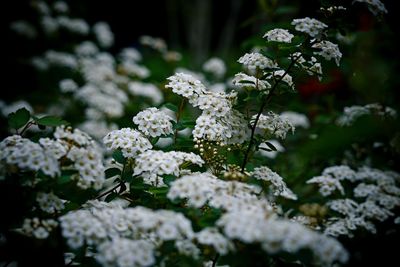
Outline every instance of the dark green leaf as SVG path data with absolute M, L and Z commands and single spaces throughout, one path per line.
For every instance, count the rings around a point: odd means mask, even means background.
M 240 80 L 239 83 L 246 84 L 250 84 L 255 85 L 255 82 L 254 81 L 246 80 Z
M 109 202 L 115 199 L 118 195 L 117 193 L 113 192 L 110 193 L 110 195 L 109 193 L 105 199 L 105 202 Z
M 269 142 L 265 142 L 266 145 L 273 151 L 277 151 L 277 149 L 273 144 Z
M 110 168 L 106 170 L 105 171 L 106 178 L 110 178 L 121 174 L 121 170 L 117 168 Z
M 178 107 L 175 105 L 171 103 L 167 103 L 163 105 L 165 107 L 175 112 L 178 112 Z
M 69 123 L 62 119 L 54 116 L 45 116 L 41 118 L 36 118 L 35 120 L 38 125 L 40 125 L 54 127 L 62 125 L 68 125 Z
M 15 112 L 8 115 L 8 122 L 11 127 L 15 129 L 18 129 L 24 126 L 29 121 L 30 117 L 30 113 L 27 109 L 23 108 L 19 109 Z
M 126 160 L 123 155 L 121 151 L 119 150 L 117 150 L 113 152 L 112 157 L 119 163 L 123 164 L 127 161 Z

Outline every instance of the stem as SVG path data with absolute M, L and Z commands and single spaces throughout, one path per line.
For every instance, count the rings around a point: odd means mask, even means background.
M 97 197 L 95 198 L 98 199 L 99 199 L 109 194 L 121 186 L 122 182 L 119 183 L 115 186 L 109 190 L 103 193 Z
M 215 267 L 220 255 L 219 254 L 218 252 L 213 260 L 212 265 L 212 267 Z
M 256 118 L 251 128 L 251 135 L 249 144 L 244 156 L 244 159 L 241 168 L 241 172 L 243 173 L 245 169 L 247 163 L 249 159 L 249 155 L 251 151 L 255 139 L 254 137 L 257 124 L 262 113 L 267 104 L 270 100 L 278 85 L 288 73 L 291 68 L 293 67 L 296 62 L 301 56 L 301 53 L 299 56 L 294 59 L 292 57 L 292 61 L 288 67 L 285 71 L 283 75 L 278 78 L 269 92 L 264 99 L 259 111 L 257 114 Z
M 22 136 L 27 129 L 31 126 L 35 124 L 35 122 L 31 121 L 29 121 L 21 131 L 21 132 L 18 134 Z
M 183 110 L 185 104 L 185 100 L 186 99 L 182 98 L 179 108 L 177 115 L 177 119 L 176 123 L 178 124 L 180 120 L 181 114 Z M 176 141 L 178 133 L 178 129 L 175 129 L 174 138 L 174 143 L 175 145 Z

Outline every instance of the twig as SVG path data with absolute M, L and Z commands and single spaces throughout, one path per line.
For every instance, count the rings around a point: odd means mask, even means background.
M 212 265 L 212 267 L 215 267 L 220 255 L 219 254 L 218 252 L 213 260 Z
M 115 190 L 122 185 L 122 182 L 119 183 L 115 186 L 109 190 L 103 193 L 97 197 L 95 198 L 98 199 L 99 199 L 109 194 Z
M 245 153 L 244 159 L 241 168 L 241 172 L 243 173 L 245 169 L 247 163 L 249 159 L 249 155 L 251 151 L 254 141 L 255 132 L 257 124 L 262 113 L 265 107 L 270 100 L 278 85 L 288 73 L 289 71 L 294 65 L 301 56 L 301 54 L 294 59 L 292 57 L 292 61 L 288 67 L 285 71 L 284 74 L 277 79 L 270 91 L 263 101 L 263 102 L 258 113 L 257 114 L 256 118 L 251 128 L 251 135 L 249 144 L 247 149 Z
M 35 122 L 33 121 L 29 121 L 21 131 L 21 132 L 18 134 L 22 136 L 27 129 L 31 126 L 35 124 Z
M 185 104 L 185 100 L 186 99 L 182 98 L 179 109 L 177 113 L 177 119 L 176 124 L 178 124 L 180 120 L 181 114 L 183 110 Z M 176 141 L 178 133 L 178 129 L 175 129 L 174 138 L 174 143 L 175 145 Z

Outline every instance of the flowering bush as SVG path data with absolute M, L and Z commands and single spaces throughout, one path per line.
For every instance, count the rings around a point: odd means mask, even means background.
M 9 251 L 16 251 L 15 243 L 21 241 L 40 255 L 53 254 L 40 260 L 44 266 L 213 266 L 337 266 L 353 260 L 347 244 L 360 235 L 380 235 L 380 226 L 387 223 L 392 231 L 398 231 L 400 198 L 400 174 L 390 168 L 396 167 L 392 162 L 377 164 L 369 153 L 360 149 L 355 151 L 366 155 L 364 159 L 349 150 L 338 158 L 333 156 L 324 162 L 315 159 L 315 155 L 323 151 L 323 161 L 335 147 L 324 144 L 319 140 L 341 138 L 341 145 L 355 148 L 364 145 L 356 128 L 365 120 L 373 119 L 379 126 L 397 120 L 396 109 L 377 103 L 347 107 L 324 125 L 327 131 L 317 135 L 318 119 L 311 123 L 307 115 L 273 106 L 273 101 L 296 93 L 297 83 L 309 76 L 324 80 L 324 69 L 337 68 L 345 58 L 346 53 L 334 42 L 342 37 L 337 25 L 342 14 L 363 3 L 374 15 L 381 16 L 387 12 L 381 1 L 359 1 L 345 6 L 331 6 L 320 8 L 320 19 L 304 17 L 265 31 L 262 43 L 236 60 L 240 71 L 224 82 L 229 69 L 222 59 L 214 57 L 204 62 L 202 74 L 179 67 L 168 73 L 157 83 L 151 79 L 152 72 L 139 50 L 128 47 L 116 56 L 102 50 L 112 46 L 115 38 L 108 24 L 102 21 L 90 26 L 86 21 L 66 15 L 69 9 L 67 2 L 57 1 L 51 7 L 40 1 L 34 4 L 42 19 L 36 27 L 25 21 L 13 22 L 11 29 L 32 39 L 40 33 L 50 38 L 65 31 L 85 38 L 68 51 L 49 50 L 30 60 L 41 76 L 50 77 L 53 70 L 58 69 L 62 75 L 58 80 L 60 106 L 47 106 L 46 114 L 55 113 L 60 116 L 39 114 L 27 102 L 1 103 L 1 112 L 8 122 L 8 135 L 0 143 L 0 177 L 3 213 L 5 217 L 0 230 L 2 245 Z M 169 49 L 162 39 L 143 35 L 139 42 L 166 64 L 179 64 L 183 55 Z M 389 153 L 398 153 L 399 135 L 394 136 L 390 127 L 390 136 L 375 135 L 374 146 L 394 147 Z M 25 259 L 11 253 L 0 257 L 0 261 L 27 264 Z M 9 206 L 15 199 L 19 203 L 14 212 Z M 349 137 L 340 136 L 341 131 L 351 131 Z M 275 159 L 279 154 L 286 154 L 280 162 Z M 70 123 L 58 117 L 73 118 Z M 287 152 L 280 142 L 287 142 Z M 39 256 L 31 255 L 36 263 Z M 300 147 L 294 152 L 291 146 Z M 96 41 L 90 41 L 91 33 Z

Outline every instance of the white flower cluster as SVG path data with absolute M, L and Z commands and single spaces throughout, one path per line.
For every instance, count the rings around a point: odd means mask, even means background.
M 8 167 L 15 166 L 21 170 L 19 171 L 37 171 L 41 170 L 45 174 L 54 177 L 60 174 L 60 167 L 56 157 L 52 154 L 47 152 L 41 145 L 33 142 L 28 139 L 24 138 L 19 135 L 14 135 L 6 138 L 0 142 L 0 164 L 2 168 Z
M 225 75 L 226 71 L 226 66 L 223 60 L 219 58 L 214 57 L 209 59 L 204 63 L 202 67 L 205 72 L 208 72 L 212 74 L 216 77 L 218 78 L 222 78 Z
M 150 83 L 146 83 L 135 81 L 133 81 L 128 83 L 128 91 L 134 96 L 142 96 L 148 98 L 152 101 L 152 103 L 157 105 L 163 102 L 163 95 L 158 87 Z
M 195 127 L 193 131 L 193 137 L 197 139 L 203 139 L 211 141 L 221 142 L 223 145 L 236 144 L 240 144 L 247 140 L 250 134 L 250 130 L 247 126 L 247 122 L 243 114 L 236 110 L 233 109 L 228 112 L 222 117 L 214 116 L 205 112 L 197 118 Z
M 109 25 L 105 22 L 97 22 L 93 27 L 93 31 L 100 46 L 104 48 L 108 48 L 112 46 L 114 42 L 114 36 L 112 31 L 111 30 Z
M 287 73 L 283 70 L 275 70 L 277 71 L 273 71 L 271 75 L 266 78 L 271 79 L 278 79 L 280 78 L 282 82 L 286 83 L 290 88 L 294 89 L 294 87 L 293 78 Z
M 144 183 L 159 187 L 166 186 L 161 175 L 172 175 L 179 176 L 181 171 L 180 169 L 183 163 L 188 163 L 195 164 L 201 166 L 204 162 L 201 157 L 193 153 L 180 152 L 174 151 L 166 152 L 153 150 L 149 150 L 142 153 L 135 159 L 135 164 L 134 171 L 133 175 L 139 175 L 144 178 Z
M 40 219 L 36 217 L 34 218 L 26 218 L 24 221 L 21 229 L 17 229 L 19 230 L 24 234 L 39 239 L 45 239 L 50 236 L 51 231 L 57 227 L 58 226 L 58 222 L 52 219 Z
M 350 198 L 332 200 L 327 203 L 328 207 L 333 210 L 342 215 L 344 217 L 332 217 L 327 220 L 326 225 L 325 232 L 330 235 L 336 236 L 341 235 L 347 235 L 352 236 L 352 231 L 360 227 L 372 232 L 376 231 L 373 221 L 383 221 L 395 215 L 392 211 L 396 208 L 400 206 L 400 189 L 398 185 L 400 181 L 400 174 L 390 171 L 383 171 L 367 167 L 363 167 L 355 171 L 347 166 L 334 166 L 325 169 L 322 176 L 314 178 L 308 181 L 317 180 L 320 184 L 321 188 L 325 188 L 321 193 L 325 195 L 330 195 L 332 191 L 338 189 L 344 193 L 342 183 L 346 181 L 352 183 L 354 188 L 353 193 L 354 199 L 348 199 Z
M 365 3 L 368 5 L 368 9 L 375 15 L 379 15 L 388 12 L 384 4 L 379 0 L 353 0 L 353 4 L 356 2 Z
M 168 78 L 169 82 L 166 86 L 166 88 L 171 88 L 174 93 L 187 98 L 192 105 L 195 105 L 200 95 L 206 94 L 206 89 L 204 85 L 198 80 L 192 76 L 192 75 L 180 72 L 181 73 L 176 73 L 172 76 Z
M 141 267 L 153 265 L 155 262 L 155 257 L 154 253 L 155 247 L 152 243 L 146 240 L 133 240 L 125 238 L 116 238 L 109 241 L 105 241 L 98 246 L 98 252 L 96 256 L 96 260 L 103 266 L 110 267 Z
M 316 43 L 312 45 L 312 48 L 320 49 L 320 51 L 315 51 L 314 54 L 322 56 L 324 59 L 329 60 L 334 59 L 338 67 L 339 66 L 341 57 L 342 57 L 342 54 L 339 49 L 338 45 L 335 44 L 329 41 L 324 40 Z
M 57 151 L 63 151 L 61 147 L 63 146 L 68 148 L 66 154 L 62 155 L 72 162 L 72 167 L 79 172 L 71 177 L 72 179 L 77 180 L 77 185 L 82 188 L 85 189 L 92 187 L 97 190 L 101 188 L 105 180 L 103 157 L 101 152 L 92 138 L 87 134 L 77 129 L 73 129 L 70 127 L 61 126 L 56 128 L 54 135 L 57 142 L 53 142 L 53 147 L 52 149 Z M 60 152 L 58 156 L 63 154 Z
M 96 201 L 92 201 L 86 205 L 86 209 L 72 211 L 61 217 L 60 220 L 62 234 L 66 239 L 69 246 L 74 249 L 80 248 L 86 244 L 97 248 L 98 252 L 95 257 L 105 266 L 132 266 L 121 264 L 126 262 L 135 266 L 142 266 L 141 263 L 151 264 L 154 260 L 155 249 L 160 246 L 166 241 L 191 241 L 195 236 L 191 226 L 191 222 L 181 214 L 173 211 L 165 210 L 161 210 L 153 211 L 144 207 L 139 206 L 134 208 L 124 208 L 118 203 L 108 203 Z M 128 250 L 140 244 L 144 247 L 142 249 Z M 121 251 L 126 252 L 121 255 Z
M 267 38 L 268 43 L 269 42 L 273 41 L 276 42 L 291 43 L 291 42 L 293 38 L 295 36 L 288 31 L 289 30 L 278 28 L 268 31 L 263 37 L 263 38 Z
M 171 88 L 173 92 L 188 99 L 190 104 L 191 104 L 195 107 L 199 107 L 203 112 L 201 116 L 196 121 L 196 125 L 193 131 L 193 136 L 198 139 L 204 139 L 212 141 L 219 141 L 225 144 L 242 143 L 249 132 L 246 121 L 241 113 L 233 109 L 232 107 L 237 95 L 235 92 L 229 93 L 220 93 L 207 91 L 204 85 L 198 80 L 187 74 L 181 73 L 176 73 L 175 75 L 168 78 L 169 82 L 166 87 Z
M 298 59 L 296 61 L 296 65 L 302 69 L 304 69 L 307 73 L 308 74 L 312 76 L 317 75 L 320 81 L 322 78 L 322 74 L 323 74 L 321 62 L 320 64 L 315 57 L 311 56 L 310 60 L 306 60 L 300 52 L 296 52 L 291 55 L 291 59 L 292 58 Z
M 240 88 L 247 88 L 256 89 L 262 91 L 271 88 L 271 84 L 267 81 L 258 79 L 256 77 L 248 75 L 242 72 L 235 74 L 235 76 L 232 81 L 233 85 Z
M 167 197 L 172 200 L 179 199 L 187 199 L 187 205 L 194 207 L 199 208 L 207 204 L 212 207 L 216 208 L 220 208 L 224 210 L 244 210 L 248 209 L 265 210 L 271 210 L 271 207 L 265 199 L 260 199 L 255 195 L 260 193 L 262 189 L 257 186 L 235 181 L 227 181 L 221 180 L 209 173 L 192 173 L 181 177 L 181 178 L 172 182 Z
M 196 238 L 199 243 L 203 245 L 206 245 L 211 246 L 221 255 L 226 255 L 229 251 L 233 250 L 234 246 L 232 242 L 219 232 L 217 228 L 212 227 L 208 227 L 197 233 L 196 234 Z
M 346 107 L 345 106 L 343 115 L 338 118 L 337 123 L 342 126 L 349 126 L 353 124 L 357 119 L 365 115 L 373 115 L 378 116 L 384 118 L 390 118 L 395 119 L 397 116 L 397 111 L 390 107 L 384 106 L 378 103 L 371 103 L 373 104 L 368 104 L 364 106 L 356 106 Z
M 315 260 L 323 265 L 328 266 L 337 261 L 342 263 L 346 262 L 348 258 L 348 254 L 339 242 L 334 239 L 310 230 L 301 224 L 287 220 L 281 219 L 276 219 L 270 214 L 252 210 L 234 210 L 224 214 L 217 222 L 217 225 L 223 229 L 224 235 L 233 240 L 239 240 L 245 243 L 260 243 L 263 249 L 268 252 L 273 254 L 279 252 L 285 252 L 294 253 L 300 250 L 305 249 L 310 250 L 314 255 Z
M 124 157 L 129 158 L 134 158 L 145 151 L 152 148 L 151 144 L 147 138 L 143 136 L 143 134 L 138 131 L 134 130 L 130 128 L 121 128 L 123 129 L 113 131 L 109 133 L 103 138 L 103 142 L 109 150 L 113 150 L 120 149 Z
M 55 213 L 60 211 L 64 209 L 64 201 L 57 196 L 52 192 L 48 193 L 40 192 L 37 194 L 36 201 L 38 202 L 40 209 L 48 213 Z
M 152 107 L 153 108 L 148 108 L 140 112 L 135 116 L 133 117 L 133 121 L 138 127 L 138 128 L 145 136 L 158 137 L 162 135 L 168 135 L 173 133 L 173 126 L 171 122 L 172 118 L 166 113 L 156 108 Z
M 277 68 L 277 64 L 274 61 L 259 53 L 255 52 L 256 53 L 247 53 L 241 57 L 239 58 L 238 62 L 242 64 L 250 71 L 256 71 L 257 69 L 261 70 L 268 69 L 272 69 Z
M 289 131 L 294 132 L 295 128 L 289 120 L 285 117 L 279 115 L 269 111 L 267 115 L 261 114 L 257 123 L 257 128 L 263 130 L 265 135 L 266 134 L 276 137 L 276 138 L 285 139 L 287 134 Z M 257 114 L 255 114 L 252 118 L 252 124 L 254 123 L 257 116 Z
M 291 24 L 295 26 L 295 28 L 297 31 L 306 33 L 312 37 L 315 38 L 319 37 L 322 33 L 328 26 L 320 21 L 313 18 L 306 17 L 304 18 L 298 19 L 294 19 Z
M 281 196 L 288 199 L 297 200 L 297 196 L 289 189 L 281 176 L 274 172 L 266 166 L 261 166 L 263 167 L 258 167 L 254 169 L 254 170 L 251 174 L 255 179 L 260 180 L 266 181 L 270 183 L 272 188 L 271 193 L 275 196 Z

